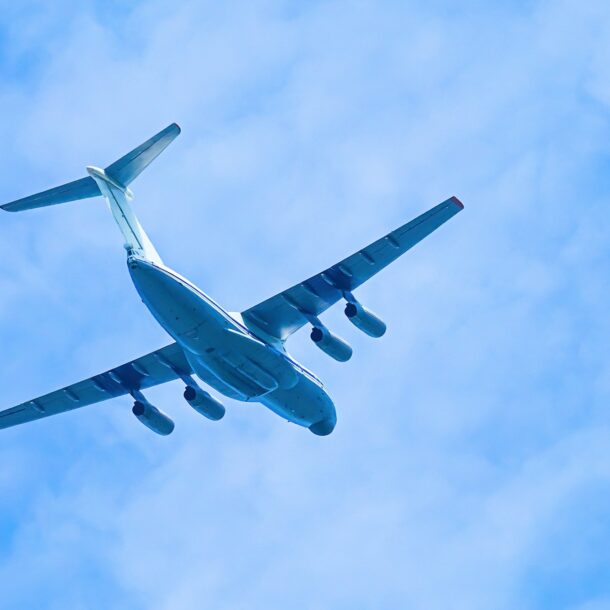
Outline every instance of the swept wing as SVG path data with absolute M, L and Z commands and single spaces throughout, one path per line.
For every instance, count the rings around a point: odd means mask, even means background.
M 6 428 L 79 408 L 130 393 L 130 391 L 141 390 L 179 378 L 176 371 L 185 374 L 192 374 L 191 368 L 179 346 L 174 343 L 100 374 L 28 401 L 0 412 L 0 429 Z
M 463 204 L 455 197 L 451 197 L 413 220 L 407 223 L 329 268 L 250 308 L 242 313 L 244 319 L 273 337 L 284 340 L 309 321 L 311 316 L 318 316 L 331 306 L 343 298 L 346 291 L 350 292 L 368 280 L 411 248 L 463 209 Z

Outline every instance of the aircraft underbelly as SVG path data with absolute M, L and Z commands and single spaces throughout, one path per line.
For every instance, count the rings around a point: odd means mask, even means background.
M 161 268 L 141 259 L 129 260 L 129 268 L 134 283 L 142 299 L 157 320 L 184 349 L 191 366 L 202 379 L 212 376 L 210 384 L 224 394 L 240 400 L 255 400 L 278 389 L 285 389 L 295 386 L 299 376 L 288 360 L 264 343 L 243 333 L 233 321 L 212 302 L 197 292 L 180 278 Z

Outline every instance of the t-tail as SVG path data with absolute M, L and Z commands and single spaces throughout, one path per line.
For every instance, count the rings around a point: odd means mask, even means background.
M 125 247 L 130 255 L 135 255 L 156 263 L 161 263 L 160 257 L 134 214 L 131 204 L 134 196 L 128 186 L 180 133 L 180 127 L 174 123 L 104 169 L 91 166 L 86 167 L 89 176 L 0 206 L 4 210 L 12 212 L 21 211 L 99 196 L 104 197 L 124 237 Z

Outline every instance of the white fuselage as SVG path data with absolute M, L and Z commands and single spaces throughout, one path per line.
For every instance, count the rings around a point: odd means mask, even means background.
M 90 166 L 87 170 L 104 196 L 123 235 L 128 255 L 128 266 L 134 284 L 143 301 L 156 319 L 181 347 L 194 373 L 206 383 L 226 396 L 242 401 L 260 402 L 279 415 L 320 435 L 330 434 L 336 423 L 335 407 L 319 381 L 286 354 L 281 342 L 275 343 L 261 339 L 261 333 L 232 316 L 190 282 L 164 264 L 136 217 L 130 205 L 131 192 L 108 175 L 105 170 Z
M 129 255 L 128 266 L 134 284 L 143 301 L 160 324 L 183 349 L 186 357 L 194 372 L 207 384 L 228 397 L 243 401 L 254 401 L 262 403 L 275 413 L 294 423 L 310 428 L 315 434 L 329 434 L 335 426 L 336 416 L 334 405 L 319 380 L 286 354 L 282 346 L 262 340 L 258 332 L 232 316 L 190 282 L 161 263 L 149 261 L 137 255 Z

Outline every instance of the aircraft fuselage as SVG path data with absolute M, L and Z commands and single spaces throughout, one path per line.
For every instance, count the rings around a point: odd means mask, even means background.
M 280 349 L 262 339 L 256 333 L 227 312 L 193 284 L 166 266 L 132 255 L 127 258 L 132 280 L 142 300 L 162 327 L 170 334 L 181 347 L 194 372 L 206 383 L 227 397 L 246 402 L 259 402 L 287 420 L 308 428 L 318 435 L 331 433 L 336 423 L 335 407 L 320 381 Z
M 331 434 L 336 424 L 335 408 L 321 382 L 286 353 L 285 344 L 291 335 L 304 327 L 308 328 L 311 341 L 324 353 L 338 362 L 347 362 L 354 352 L 349 344 L 326 327 L 320 316 L 333 305 L 342 303 L 346 317 L 358 330 L 372 338 L 381 338 L 386 331 L 386 323 L 356 299 L 354 291 L 462 210 L 464 206 L 455 196 L 448 199 L 322 271 L 238 313 L 226 311 L 189 281 L 165 265 L 139 221 L 131 204 L 133 197 L 130 185 L 180 133 L 180 127 L 174 123 L 104 168 L 87 165 L 87 176 L 2 205 L 0 209 L 17 212 L 100 196 L 104 198 L 122 235 L 131 278 L 142 300 L 159 323 L 175 341 L 104 372 L 0 412 L 0 429 L 68 411 L 127 394 L 135 400 L 131 411 L 141 423 L 160 435 L 170 434 L 175 427 L 171 418 L 149 402 L 142 391 L 179 378 L 185 383 L 183 398 L 195 411 L 215 422 L 226 414 L 223 404 L 198 384 L 194 375 L 223 395 L 244 402 L 260 402 L 278 415 L 319 435 Z

